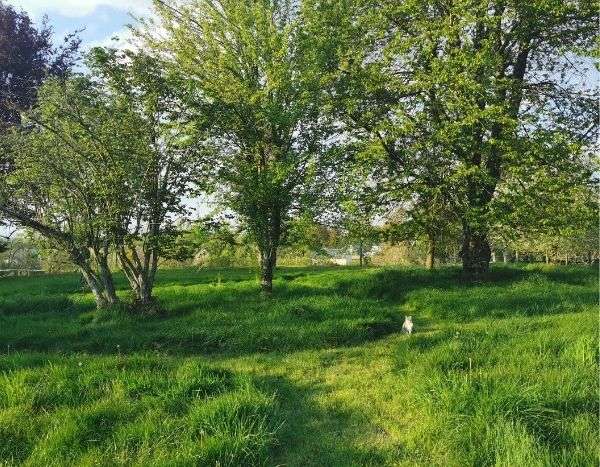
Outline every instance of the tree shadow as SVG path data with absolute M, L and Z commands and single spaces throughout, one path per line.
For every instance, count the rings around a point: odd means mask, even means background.
M 275 393 L 278 403 L 278 411 L 284 421 L 277 433 L 278 444 L 272 456 L 272 465 L 329 467 L 380 465 L 387 465 L 385 453 L 365 444 L 365 434 L 377 430 L 370 423 L 368 417 L 364 414 L 337 406 L 319 407 L 316 401 L 320 393 L 326 389 L 319 384 L 300 385 L 282 377 L 258 377 L 256 383 L 266 392 Z M 363 443 L 359 443 L 362 437 Z
M 180 355 L 224 353 L 230 355 L 240 355 L 278 351 L 282 352 L 356 345 L 381 338 L 399 330 L 401 326 L 400 316 L 391 304 L 382 304 L 375 300 L 332 296 L 330 291 L 292 282 L 293 286 L 282 285 L 274 298 L 262 298 L 255 283 L 240 282 L 221 285 L 170 286 L 157 289 L 157 297 L 165 306 L 165 314 L 157 317 L 135 316 L 119 313 L 99 313 L 93 310 L 93 302 L 87 304 L 88 308 L 77 308 L 67 301 L 57 308 L 68 311 L 54 312 L 52 306 L 22 314 L 5 314 L 0 317 L 0 351 L 9 346 L 14 350 L 58 352 L 82 352 L 109 354 L 117 352 L 157 351 Z
M 428 318 L 464 321 L 486 317 L 533 316 L 578 311 L 587 306 L 593 306 L 597 300 L 596 286 L 597 276 L 593 270 L 584 268 L 572 268 L 576 273 L 572 280 L 564 280 L 570 274 L 553 268 L 545 268 L 540 265 L 531 265 L 523 268 L 500 266 L 493 268 L 483 280 L 476 282 L 464 282 L 459 268 L 446 268 L 434 271 L 427 271 L 421 268 L 380 270 L 376 272 L 360 283 L 342 278 L 336 285 L 337 290 L 349 297 L 368 297 L 399 305 L 405 314 L 413 314 L 422 320 Z
M 80 294 L 64 295 L 65 286 L 57 287 L 58 293 L 49 295 L 23 294 L 12 300 L 14 314 L 4 312 L 0 317 L 0 351 L 9 348 L 23 350 L 58 352 L 72 351 L 108 354 L 118 352 L 157 351 L 180 355 L 224 353 L 233 356 L 273 352 L 287 352 L 358 345 L 377 340 L 400 331 L 405 314 L 414 314 L 417 332 L 427 331 L 439 318 L 464 321 L 476 318 L 547 314 L 578 310 L 582 306 L 596 304 L 595 290 L 561 282 L 563 275 L 550 270 L 547 274 L 518 268 L 494 268 L 485 282 L 477 284 L 461 283 L 459 269 L 450 267 L 431 272 L 420 268 L 386 269 L 351 268 L 339 269 L 292 268 L 282 270 L 272 299 L 261 297 L 257 283 L 248 279 L 249 270 L 234 270 L 231 276 L 219 278 L 220 270 L 212 275 L 202 270 L 203 283 L 191 285 L 170 285 L 182 271 L 166 271 L 156 295 L 165 308 L 165 315 L 156 317 L 115 315 L 98 322 L 91 298 Z M 594 271 L 583 270 L 578 279 L 588 285 Z M 73 277 L 67 277 L 72 287 L 77 284 Z M 184 272 L 183 284 L 188 282 Z

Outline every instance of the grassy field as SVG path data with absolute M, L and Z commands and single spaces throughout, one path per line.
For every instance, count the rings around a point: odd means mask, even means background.
M 255 272 L 247 270 L 161 270 L 155 294 L 167 313 L 159 318 L 137 318 L 121 313 L 98 313 L 76 275 L 0 279 L 0 465 L 233 465 L 342 466 L 377 465 L 502 466 L 598 466 L 598 276 L 590 267 L 495 267 L 488 282 L 475 285 L 460 283 L 458 269 L 446 268 L 432 272 L 419 269 L 280 269 L 272 299 L 260 297 Z M 415 333 L 410 337 L 399 333 L 405 313 L 414 315 Z M 126 284 L 117 278 L 124 295 Z

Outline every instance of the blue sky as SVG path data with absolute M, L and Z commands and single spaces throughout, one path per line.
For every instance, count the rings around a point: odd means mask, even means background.
M 85 48 L 94 45 L 108 45 L 110 38 L 116 35 L 120 37 L 126 36 L 126 24 L 133 22 L 130 14 L 139 15 L 148 14 L 152 0 L 7 0 L 7 3 L 26 11 L 34 21 L 39 23 L 44 15 L 48 16 L 49 24 L 53 26 L 57 41 L 70 32 L 80 29 L 85 29 L 80 35 Z

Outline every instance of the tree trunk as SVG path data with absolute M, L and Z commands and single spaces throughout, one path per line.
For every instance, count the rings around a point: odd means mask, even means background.
M 494 263 L 496 262 L 496 253 L 497 252 L 493 251 L 491 253 L 491 262 Z
M 519 261 L 519 252 L 517 251 L 515 251 L 515 263 L 518 263 Z
M 273 276 L 277 261 L 277 253 L 281 235 L 281 220 L 280 207 L 276 201 L 268 211 L 265 216 L 268 220 L 264 230 L 260 233 L 262 237 L 259 243 L 261 274 L 261 284 L 262 292 L 267 295 L 272 295 L 272 286 Z
M 134 246 L 130 251 L 132 256 L 128 255 L 125 247 L 121 247 L 119 251 L 119 260 L 135 297 L 135 302 L 140 308 L 142 312 L 146 309 L 150 311 L 154 302 L 152 294 L 153 286 L 157 263 L 157 256 L 147 251 L 140 260 L 137 250 L 133 250 Z
M 364 264 L 364 258 L 363 241 L 361 240 L 360 239 L 358 251 L 359 253 L 359 264 L 361 268 Z
M 273 275 L 276 264 L 276 254 L 277 256 L 276 248 L 271 247 L 266 249 L 266 251 L 261 251 L 261 286 L 262 292 L 268 295 L 272 294 L 272 287 Z
M 549 264 L 549 256 L 547 252 L 545 254 L 545 263 L 548 264 Z
M 108 308 L 114 304 L 109 301 L 106 296 L 104 292 L 104 288 L 101 282 L 95 275 L 89 267 L 80 265 L 79 268 L 86 282 L 93 294 L 96 304 L 97 309 L 101 309 Z
M 95 300 L 97 309 L 103 309 L 111 307 L 108 301 L 107 301 L 98 285 L 95 281 L 89 281 L 86 277 L 86 281 L 92 292 Z M 85 273 L 84 276 L 85 278 Z
M 467 223 L 463 223 L 463 238 L 461 254 L 462 260 L 463 272 L 467 277 L 476 279 L 483 275 L 489 271 L 489 264 L 491 256 L 491 251 L 487 237 L 487 233 L 479 231 L 475 231 L 470 228 Z
M 104 294 L 109 305 L 116 305 L 119 301 L 118 297 L 117 297 L 113 279 L 108 262 L 108 254 L 104 255 L 97 256 L 97 260 L 99 277 L 100 281 L 102 282 Z
M 143 307 L 148 307 L 152 305 L 153 301 L 152 295 L 151 291 L 152 289 L 146 277 L 140 277 L 140 285 L 137 292 L 136 300 L 139 305 Z
M 508 252 L 505 250 L 504 249 L 502 253 L 503 255 L 503 263 L 508 263 Z
M 433 270 L 435 265 L 436 240 L 434 235 L 428 235 L 427 255 L 426 258 L 425 265 L 428 270 Z

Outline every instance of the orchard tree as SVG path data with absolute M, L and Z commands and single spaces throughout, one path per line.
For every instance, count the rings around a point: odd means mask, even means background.
M 262 290 L 269 295 L 272 291 L 272 279 L 277 260 L 277 251 L 293 213 L 302 207 L 300 201 L 314 171 L 323 139 L 323 131 L 320 119 L 320 75 L 313 65 L 312 38 L 305 32 L 303 20 L 294 1 L 278 0 L 241 1 L 233 0 L 200 0 L 175 4 L 159 1 L 155 2 L 161 25 L 161 37 L 149 38 L 151 44 L 163 50 L 173 61 L 173 66 L 185 76 L 194 96 L 189 105 L 198 112 L 193 123 L 197 128 L 209 130 L 213 155 L 210 163 L 224 203 L 236 213 L 256 243 L 260 254 L 261 282 Z M 145 35 L 150 35 L 154 28 L 150 25 Z
M 458 0 L 447 2 L 413 0 L 376 2 L 369 0 L 315 1 L 311 1 L 313 33 L 329 52 L 326 67 L 333 107 L 349 128 L 379 144 L 389 161 L 391 177 L 399 187 L 410 186 L 431 171 L 423 171 L 425 154 L 434 168 L 433 173 L 449 167 L 454 210 L 462 223 L 462 260 L 464 273 L 475 278 L 488 270 L 490 258 L 489 234 L 493 221 L 493 204 L 503 177 L 513 166 L 525 166 L 531 161 L 518 157 L 533 132 L 544 130 L 563 135 L 573 142 L 589 141 L 593 137 L 598 120 L 594 92 L 584 78 L 591 68 L 586 58 L 592 53 L 598 22 L 598 9 L 589 1 L 536 0 L 525 2 L 514 0 Z
M 120 213 L 119 227 L 114 233 L 114 241 L 119 261 L 135 295 L 137 304 L 144 310 L 152 309 L 153 303 L 152 291 L 160 257 L 169 256 L 171 245 L 180 232 L 176 224 L 187 216 L 188 211 L 183 202 L 185 196 L 191 193 L 195 180 L 197 189 L 202 179 L 198 172 L 199 162 L 196 143 L 189 135 L 185 126 L 187 112 L 182 105 L 185 89 L 178 77 L 167 72 L 162 62 L 142 52 L 118 51 L 114 49 L 98 48 L 92 50 L 89 61 L 89 65 L 108 93 L 123 109 L 122 114 L 126 119 L 129 115 L 137 130 L 135 138 L 138 151 L 130 155 L 132 163 L 126 180 L 135 179 L 122 187 L 127 192 L 131 192 L 132 201 L 128 208 Z
M 174 234 L 174 217 L 183 213 L 182 198 L 189 188 L 194 156 L 192 147 L 181 135 L 175 122 L 178 114 L 177 101 L 159 63 L 143 54 L 95 48 L 87 61 L 89 74 L 62 81 L 50 81 L 41 88 L 38 106 L 29 114 L 26 128 L 13 135 L 14 170 L 5 176 L 0 195 L 0 212 L 13 221 L 42 235 L 56 248 L 64 251 L 81 271 L 94 294 L 99 308 L 118 303 L 108 259 L 111 252 L 116 253 L 142 312 L 153 310 L 152 288 L 159 258 L 165 245 Z
M 79 77 L 63 81 L 49 81 L 40 88 L 38 105 L 29 116 L 24 129 L 11 134 L 14 167 L 4 178 L 0 194 L 0 212 L 19 226 L 33 230 L 44 237 L 53 248 L 65 251 L 81 272 L 94 295 L 99 308 L 110 307 L 118 302 L 108 261 L 114 232 L 119 226 L 114 217 L 127 209 L 133 199 L 130 191 L 122 189 L 134 180 L 129 176 L 131 166 L 130 155 L 136 151 L 137 126 L 129 124 L 106 97 L 101 88 L 87 78 Z

